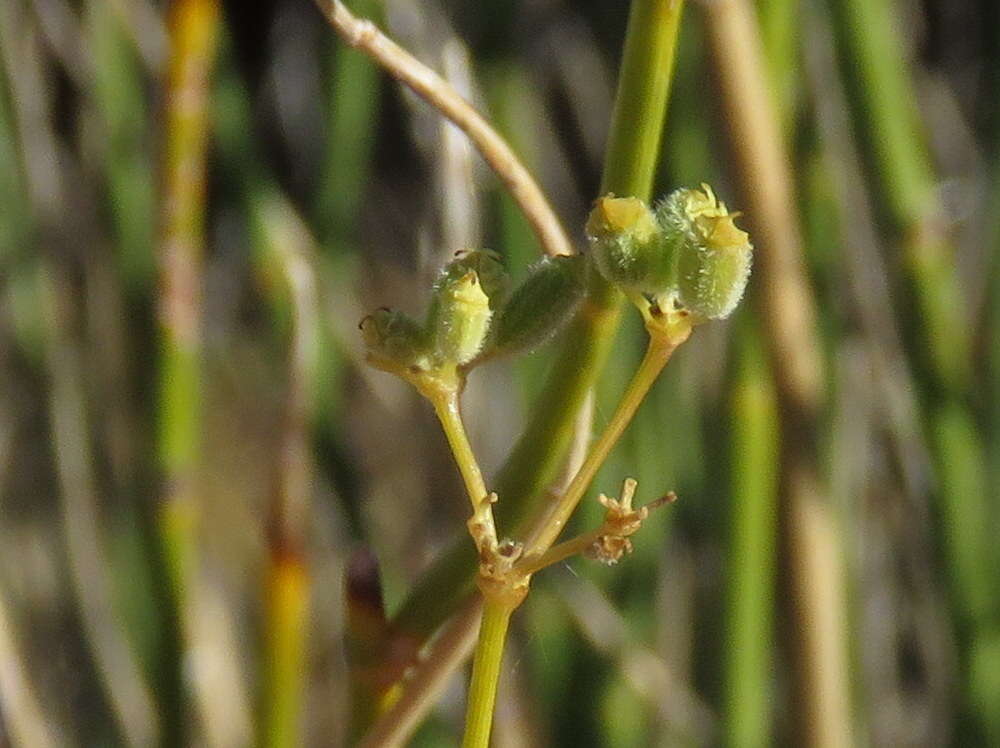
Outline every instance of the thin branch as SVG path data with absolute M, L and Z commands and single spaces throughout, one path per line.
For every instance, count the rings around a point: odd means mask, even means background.
M 426 715 L 447 683 L 447 679 L 469 657 L 476 643 L 483 599 L 477 595 L 470 599 L 467 604 L 444 625 L 441 632 L 432 644 L 429 652 L 415 667 L 414 673 L 407 680 L 402 697 L 372 725 L 361 747 L 365 748 L 398 745 L 405 741 Z M 563 474 L 550 492 L 553 497 L 559 497 L 579 470 L 586 456 L 594 404 L 593 393 L 587 396 L 576 425 L 577 430 Z
M 320 331 L 317 293 L 313 266 L 314 242 L 300 217 L 284 200 L 276 196 L 259 198 L 258 218 L 269 252 L 280 265 L 285 277 L 293 323 L 288 365 L 288 391 L 282 428 L 277 485 L 272 495 L 268 523 L 269 554 L 265 581 L 266 623 L 264 642 L 265 675 L 263 728 L 258 739 L 266 746 L 294 745 L 301 742 L 301 718 L 308 675 L 308 627 L 311 574 L 305 556 L 313 467 L 309 441 L 310 410 L 314 397 Z
M 603 463 L 629 424 L 642 401 L 677 347 L 685 341 L 691 332 L 690 323 L 680 322 L 668 333 L 654 334 L 654 328 L 648 328 L 651 335 L 646 353 L 607 427 L 594 445 L 567 489 L 557 502 L 544 512 L 526 536 L 524 557 L 529 558 L 546 552 L 556 540 Z
M 546 254 L 554 256 L 574 254 L 570 240 L 537 183 L 506 142 L 473 107 L 440 76 L 386 36 L 370 20 L 357 18 L 338 0 L 315 0 L 324 16 L 347 43 L 365 53 L 392 75 L 439 111 L 465 133 L 500 179 L 522 210 L 535 232 Z
M 442 631 L 405 684 L 403 693 L 397 702 L 376 721 L 363 741 L 359 744 L 359 748 L 379 748 L 402 745 L 433 705 L 448 682 L 449 678 L 468 657 L 476 642 L 483 604 L 481 596 L 476 596 L 444 626 Z
M 595 544 L 606 544 L 609 540 L 616 543 L 612 555 L 593 555 L 604 563 L 613 564 L 632 551 L 628 538 L 638 530 L 650 511 L 678 499 L 675 493 L 671 492 L 652 501 L 635 511 L 630 507 L 637 481 L 630 478 L 624 482 L 620 500 L 610 500 L 602 494 L 600 500 L 608 510 L 600 526 L 566 541 L 552 546 L 545 551 L 525 559 L 516 565 L 515 571 L 527 576 L 579 554 L 594 553 Z

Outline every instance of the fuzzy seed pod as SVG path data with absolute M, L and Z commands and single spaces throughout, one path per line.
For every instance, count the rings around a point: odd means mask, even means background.
M 742 297 L 748 280 L 752 257 L 752 247 L 747 233 L 739 229 L 733 222 L 738 213 L 729 213 L 724 203 L 718 201 L 710 187 L 704 184 L 698 189 L 679 189 L 669 195 L 657 208 L 657 218 L 668 245 L 676 243 L 676 272 L 677 300 L 695 316 L 705 319 L 721 319 L 730 315 Z
M 490 355 L 500 355 L 533 349 L 547 341 L 572 317 L 584 294 L 585 259 L 581 256 L 545 258 L 531 267 L 528 276 L 513 292 L 507 304 L 499 310 L 491 332 L 489 351 Z
M 642 200 L 633 197 L 619 198 L 610 195 L 597 200 L 587 222 L 586 231 L 595 262 L 602 275 L 610 282 L 628 291 L 658 295 L 673 285 L 674 265 L 671 248 L 666 242 L 653 212 Z
M 473 269 L 459 276 L 453 277 L 446 271 L 435 285 L 428 315 L 427 328 L 433 351 L 434 362 L 439 365 L 445 363 L 466 364 L 479 353 L 488 331 L 492 314 L 488 297 L 484 291 L 477 274 Z
M 402 312 L 385 308 L 380 308 L 362 320 L 359 327 L 370 358 L 372 362 L 407 367 L 427 368 L 428 360 L 427 336 L 418 322 Z
M 452 260 L 442 271 L 438 284 L 447 281 L 454 281 L 471 271 L 475 271 L 484 292 L 489 300 L 490 309 L 495 311 L 504 304 L 509 296 L 511 282 L 500 254 L 492 250 L 480 249 L 465 249 L 457 252 Z

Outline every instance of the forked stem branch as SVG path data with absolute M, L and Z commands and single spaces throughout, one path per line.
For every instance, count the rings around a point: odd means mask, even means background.
M 691 321 L 681 312 L 651 312 L 642 306 L 650 337 L 646 352 L 611 420 L 589 453 L 583 464 L 563 495 L 536 526 L 525 544 L 524 556 L 526 560 L 545 553 L 555 542 L 598 471 L 629 424 L 642 401 L 677 347 L 687 339 L 691 331 Z

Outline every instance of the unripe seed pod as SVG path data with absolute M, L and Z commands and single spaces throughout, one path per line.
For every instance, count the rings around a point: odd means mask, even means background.
M 708 185 L 703 184 L 701 189 L 680 189 L 670 194 L 657 209 L 657 217 L 667 243 L 676 244 L 677 300 L 695 316 L 705 319 L 721 319 L 730 315 L 742 297 L 748 280 L 752 257 L 752 247 L 747 233 L 735 226 L 734 219 L 739 213 L 729 213 L 724 203 L 719 202 Z
M 475 271 L 484 292 L 489 300 L 490 309 L 496 311 L 509 298 L 511 282 L 500 254 L 494 251 L 485 249 L 466 249 L 457 252 L 452 260 L 442 271 L 438 284 L 448 280 L 456 280 L 471 271 Z
M 550 339 L 572 317 L 585 293 L 584 273 L 587 264 L 582 256 L 546 257 L 531 267 L 528 276 L 513 292 L 507 304 L 499 310 L 491 331 L 489 353 L 499 355 L 533 349 Z
M 380 308 L 362 320 L 359 327 L 370 357 L 377 363 L 379 361 L 409 367 L 425 368 L 428 363 L 428 350 L 426 334 L 418 322 L 402 312 L 385 308 Z
M 488 298 L 475 271 L 469 270 L 459 277 L 453 278 L 447 273 L 443 274 L 434 288 L 428 319 L 427 328 L 432 346 L 434 359 L 437 364 L 447 363 L 464 364 L 473 359 L 480 350 L 488 332 L 492 313 Z
M 610 282 L 628 291 L 657 295 L 673 285 L 674 264 L 671 249 L 665 242 L 654 213 L 642 200 L 633 197 L 619 198 L 610 195 L 596 200 L 587 222 L 586 231 L 595 262 L 602 275 Z

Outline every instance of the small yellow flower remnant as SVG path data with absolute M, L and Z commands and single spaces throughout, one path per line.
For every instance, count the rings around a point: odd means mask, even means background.
M 629 537 L 638 531 L 651 510 L 663 504 L 676 500 L 676 495 L 672 492 L 638 509 L 633 509 L 632 504 L 637 484 L 634 479 L 628 478 L 623 483 L 620 499 L 610 498 L 601 493 L 599 501 L 607 510 L 599 537 L 589 547 L 585 553 L 587 557 L 608 565 L 613 565 L 633 551 L 633 546 Z

